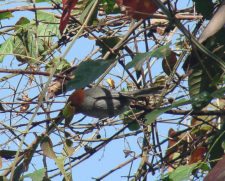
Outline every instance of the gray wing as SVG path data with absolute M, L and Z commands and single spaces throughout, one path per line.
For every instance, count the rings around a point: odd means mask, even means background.
M 85 93 L 88 95 L 85 99 L 83 105 L 85 105 L 85 108 L 80 110 L 80 112 L 84 114 L 92 117 L 101 118 L 112 117 L 122 113 L 127 106 L 130 102 L 130 99 L 127 98 L 115 91 L 109 91 L 109 90 L 96 87 L 94 90 L 90 91 L 87 90 Z

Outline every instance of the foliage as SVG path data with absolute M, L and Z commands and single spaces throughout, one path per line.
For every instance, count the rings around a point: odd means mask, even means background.
M 107 177 L 111 180 L 119 180 L 123 175 L 129 180 L 168 180 L 174 181 L 178 180 L 223 179 L 224 164 L 225 116 L 224 86 L 225 32 L 224 24 L 225 8 L 224 2 L 208 0 L 204 1 L 196 0 L 185 2 L 178 0 L 169 1 L 164 4 L 157 0 L 143 0 L 141 4 L 134 0 L 36 0 L 32 5 L 27 2 L 10 3 L 5 1 L 1 1 L 0 20 L 0 54 L 1 72 L 0 85 L 1 90 L 0 101 L 1 127 L 0 158 L 1 180 L 22 180 L 28 178 L 34 180 L 79 180 L 81 173 L 87 181 L 91 178 L 102 180 Z M 130 104 L 124 113 L 113 118 L 96 119 L 78 114 L 80 110 L 75 109 L 73 99 L 68 99 L 68 95 L 73 95 L 71 91 L 87 89 L 96 86 L 103 86 L 113 92 L 118 90 L 122 94 L 115 94 L 117 100 L 123 95 Z M 135 98 L 125 92 L 137 89 L 144 91 L 151 87 L 161 87 L 154 95 L 148 94 Z M 107 104 L 111 105 L 110 96 L 97 97 L 94 92 L 90 100 L 96 99 L 96 105 L 100 105 L 97 101 L 108 100 Z M 98 162 L 104 165 L 104 170 L 100 169 Z M 83 94 L 79 94 L 78 100 L 83 100 Z M 86 170 L 80 170 L 82 164 Z M 112 175 L 115 171 L 118 175 Z

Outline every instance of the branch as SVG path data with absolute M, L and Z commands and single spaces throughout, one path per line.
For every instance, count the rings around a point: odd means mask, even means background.
M 54 7 L 35 7 L 35 8 L 32 6 L 19 6 L 21 7 L 17 7 L 9 9 L 0 10 L 0 13 L 12 12 L 19 11 L 27 11 L 42 10 L 51 10 L 60 9 L 62 8 Z
M 46 72 L 34 71 L 24 70 L 16 69 L 12 70 L 14 69 L 4 69 L 0 68 L 0 73 L 6 73 L 21 74 L 36 75 L 50 76 L 50 73 Z M 63 75 L 56 75 L 58 74 L 52 76 L 55 77 L 62 79 L 71 80 L 71 78 L 67 76 Z

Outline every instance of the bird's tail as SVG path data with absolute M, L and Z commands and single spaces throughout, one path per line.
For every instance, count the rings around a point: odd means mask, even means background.
M 147 88 L 131 91 L 125 92 L 121 92 L 122 95 L 136 98 L 149 96 L 153 94 L 157 94 L 161 93 L 163 88 L 165 87 L 163 86 L 157 86 L 155 87 Z

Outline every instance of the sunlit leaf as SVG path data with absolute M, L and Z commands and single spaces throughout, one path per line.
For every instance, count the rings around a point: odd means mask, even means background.
M 164 181 L 168 180 L 175 181 L 184 181 L 189 180 L 191 175 L 192 175 L 193 170 L 196 169 L 196 168 L 198 164 L 196 163 L 194 164 L 182 166 L 180 166 L 173 171 L 169 173 L 167 177 L 163 178 Z
M 43 169 L 37 170 L 32 173 L 24 175 L 24 178 L 31 178 L 32 180 L 33 181 L 43 181 L 44 175 L 45 177 L 45 173 L 46 171 L 44 167 Z
M 66 180 L 69 180 L 68 174 L 66 172 L 64 168 L 64 164 L 66 157 L 58 157 L 54 159 L 55 162 L 60 171 L 65 178 L 66 176 Z
M 113 89 L 115 89 L 115 81 L 112 79 L 110 78 L 106 80 L 109 86 Z
M 2 12 L 4 13 L 0 13 L 0 20 L 12 18 L 10 17 L 13 17 L 13 14 L 10 12 Z
M 9 39 L 8 39 L 3 43 L 0 45 L 0 62 L 2 62 L 4 58 L 7 54 L 12 54 L 13 52 L 13 46 L 14 46 L 12 41 L 10 37 Z
M 52 12 L 42 11 L 37 11 L 37 17 L 40 22 L 42 22 L 39 25 L 37 30 L 40 37 L 44 37 L 43 39 L 48 42 L 52 39 L 52 36 L 56 36 L 59 37 L 60 35 L 60 33 L 58 27 L 59 20 L 60 19 L 56 18 L 55 14 L 51 13 Z M 52 23 L 49 23 L 50 22 Z
M 24 24 L 21 26 L 19 26 L 19 22 L 21 22 L 21 18 L 17 23 L 18 23 L 17 30 L 11 41 L 14 45 L 13 46 L 13 53 L 17 59 L 19 61 L 22 63 L 35 63 L 39 60 L 38 57 L 46 50 L 47 46 L 49 43 L 47 38 L 43 39 L 38 37 L 38 38 L 34 35 L 36 34 L 40 36 L 40 33 L 36 27 L 35 24 L 29 23 Z M 40 28 L 42 27 L 42 24 L 41 24 L 37 27 Z

